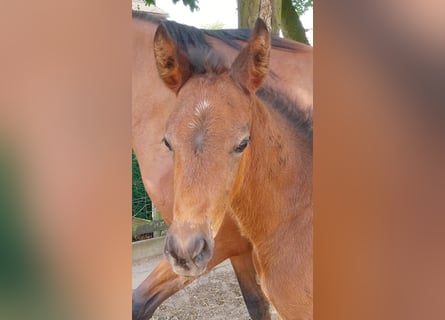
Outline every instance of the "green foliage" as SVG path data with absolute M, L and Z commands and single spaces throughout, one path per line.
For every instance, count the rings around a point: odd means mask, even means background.
M 224 28 L 224 23 L 218 20 L 218 21 L 215 22 L 210 24 L 206 24 L 201 26 L 202 29 L 213 30 L 219 30 Z
M 132 216 L 141 218 L 146 219 L 152 219 L 151 214 L 152 210 L 152 206 L 151 201 L 146 192 L 143 183 L 138 162 L 135 155 L 132 151 Z
M 182 0 L 183 5 L 185 6 L 189 6 L 191 11 L 194 12 L 195 10 L 198 11 L 199 9 L 199 1 L 197 0 Z M 156 0 L 144 0 L 147 5 L 155 5 Z M 178 0 L 172 0 L 174 4 L 178 3 L 180 1 Z
M 313 0 L 292 0 L 292 4 L 295 10 L 299 16 L 300 16 L 305 13 L 308 9 L 313 7 Z

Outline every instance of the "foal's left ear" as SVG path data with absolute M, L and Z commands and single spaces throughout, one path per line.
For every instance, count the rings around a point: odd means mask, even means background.
M 171 38 L 166 29 L 161 23 L 157 29 L 154 38 L 154 50 L 155 60 L 159 75 L 164 82 L 171 90 L 177 94 L 179 90 L 192 74 L 191 64 L 185 54 L 181 52 L 172 38 Z
M 266 24 L 259 17 L 256 21 L 255 26 L 248 44 L 241 52 L 232 64 L 231 71 L 231 75 L 233 79 L 250 92 L 255 92 L 262 84 L 268 72 L 270 49 L 270 36 Z

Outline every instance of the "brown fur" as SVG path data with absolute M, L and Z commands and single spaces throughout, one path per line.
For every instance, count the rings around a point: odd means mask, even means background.
M 153 53 L 153 39 L 157 24 L 139 19 L 133 19 L 134 32 L 133 95 L 133 147 L 138 158 L 145 186 L 151 198 L 167 223 L 171 224 L 173 217 L 173 167 L 171 154 L 162 142 L 165 131 L 165 125 L 174 108 L 176 99 L 174 94 L 164 86 L 157 73 Z M 214 255 L 207 265 L 207 271 L 228 257 L 232 257 L 232 263 L 251 315 L 252 319 L 270 319 L 261 291 L 255 282 L 255 271 L 252 264 L 250 243 L 240 235 L 237 226 L 231 218 L 226 216 L 215 239 Z M 295 43 L 298 50 L 273 49 L 270 62 L 272 69 L 277 76 L 267 76 L 265 84 L 273 88 L 278 86 L 289 98 L 302 108 L 301 111 L 310 114 L 312 109 L 312 49 Z M 145 319 L 151 315 L 160 303 L 195 279 L 179 277 L 165 259 L 144 281 L 133 294 L 133 319 Z M 237 56 L 238 52 L 215 38 L 207 37 L 207 41 L 225 55 L 230 63 Z
M 183 84 L 191 76 L 190 64 L 187 58 L 173 43 L 168 35 L 168 32 L 161 26 L 156 30 L 154 41 L 154 51 L 157 68 L 160 76 L 166 85 L 173 91 L 177 93 Z M 176 61 L 171 57 L 176 56 Z
M 169 233 L 186 243 L 198 234 L 205 234 L 205 238 L 210 239 L 217 235 L 225 215 L 230 213 L 238 223 L 241 233 L 249 239 L 253 246 L 255 268 L 260 278 L 262 289 L 282 319 L 312 319 L 312 141 L 298 128 L 292 126 L 276 109 L 266 106 L 254 94 L 266 78 L 269 63 L 270 37 L 264 22 L 258 20 L 250 41 L 234 61 L 230 71 L 217 75 L 192 75 L 179 92 L 175 109 L 169 117 L 166 132 L 166 136 L 174 150 L 174 189 L 173 222 Z M 205 117 L 207 123 L 204 133 L 206 142 L 199 154 L 195 153 L 193 138 L 199 129 L 193 125 L 196 117 Z M 205 101 L 207 112 L 201 112 L 196 108 Z M 242 153 L 240 147 L 245 140 L 250 142 Z M 172 60 L 178 61 L 179 57 L 172 56 Z M 194 225 L 194 230 L 190 229 L 187 225 Z
M 255 26 L 254 33 L 263 33 L 263 36 L 251 40 L 250 45 L 245 47 L 234 62 L 232 66 L 232 77 L 238 79 L 238 83 L 242 85 L 248 91 L 253 92 L 261 86 L 268 72 L 270 52 L 270 36 L 264 23 L 262 20 L 259 20 Z M 253 59 L 247 59 L 245 58 L 253 56 Z

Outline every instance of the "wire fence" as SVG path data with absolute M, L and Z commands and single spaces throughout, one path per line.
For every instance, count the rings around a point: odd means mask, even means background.
M 155 237 L 162 236 L 167 228 L 161 216 L 152 203 L 145 190 L 142 179 L 138 162 L 135 154 L 132 151 L 132 226 L 133 224 L 132 237 L 132 241 L 142 240 Z
M 152 220 L 152 203 L 145 190 L 142 179 L 138 162 L 136 156 L 134 152 L 132 152 L 132 217 L 136 217 L 149 220 Z

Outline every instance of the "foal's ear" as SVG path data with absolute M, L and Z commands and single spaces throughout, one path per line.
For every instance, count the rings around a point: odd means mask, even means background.
M 248 44 L 241 52 L 232 64 L 231 73 L 233 79 L 250 92 L 255 92 L 262 84 L 268 72 L 270 49 L 270 36 L 266 24 L 259 17 L 256 21 L 255 26 Z
M 155 32 L 154 41 L 154 50 L 155 60 L 158 72 L 161 78 L 167 86 L 169 88 L 177 94 L 179 90 L 182 86 L 192 74 L 189 60 L 179 49 L 174 41 L 170 36 L 164 26 L 160 24 Z

